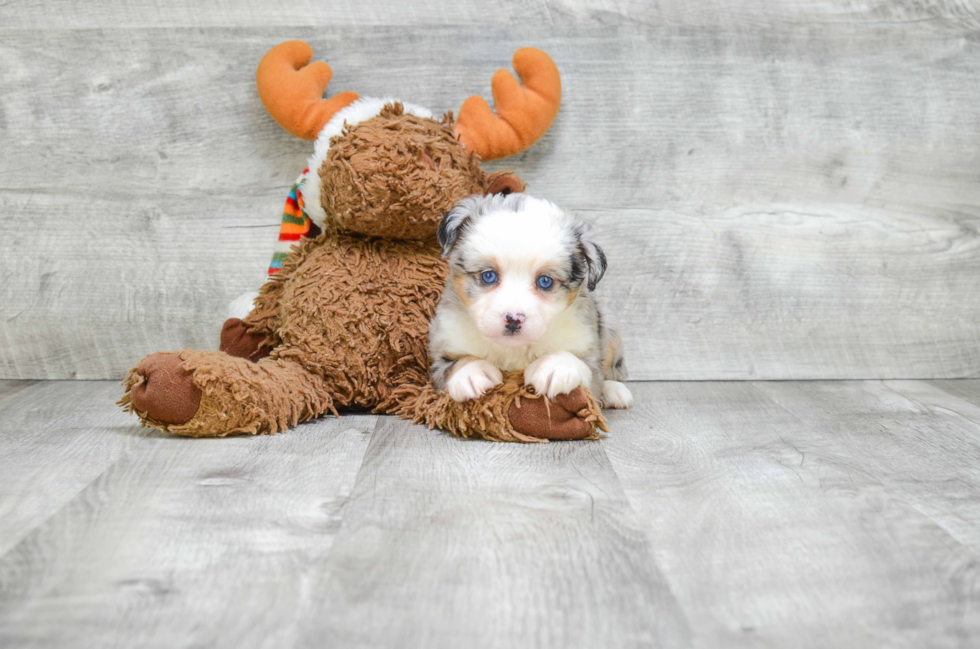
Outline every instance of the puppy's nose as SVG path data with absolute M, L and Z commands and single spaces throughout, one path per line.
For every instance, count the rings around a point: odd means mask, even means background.
M 520 330 L 521 326 L 525 320 L 525 315 L 521 313 L 513 314 L 509 313 L 505 315 L 506 326 L 505 327 L 510 334 L 516 333 Z

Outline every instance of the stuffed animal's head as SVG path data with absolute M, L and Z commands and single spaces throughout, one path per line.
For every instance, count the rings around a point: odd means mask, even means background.
M 512 181 L 506 189 L 521 191 L 523 184 L 508 172 L 491 177 L 484 173 L 474 152 L 463 147 L 452 133 L 451 120 L 438 121 L 406 112 L 401 102 L 384 103 L 378 115 L 347 127 L 340 135 L 332 137 L 324 159 L 315 161 L 320 184 L 320 204 L 327 216 L 340 230 L 368 235 L 404 239 L 427 239 L 434 235 L 443 215 L 458 201 L 470 195 L 499 191 L 505 179 Z
M 458 200 L 473 194 L 522 192 L 524 183 L 507 171 L 486 174 L 479 165 L 480 160 L 494 160 L 521 152 L 538 140 L 549 128 L 560 105 L 561 87 L 557 68 L 544 52 L 528 47 L 516 52 L 513 63 L 523 85 L 502 69 L 495 74 L 492 82 L 496 114 L 481 97 L 471 97 L 464 103 L 455 122 L 450 113 L 438 120 L 426 108 L 389 99 L 359 98 L 355 93 L 341 93 L 327 100 L 321 98 L 333 73 L 323 61 L 309 64 L 313 50 L 303 41 L 289 41 L 269 50 L 258 67 L 257 80 L 260 97 L 269 112 L 289 133 L 316 141 L 308 178 L 303 188 L 311 218 L 321 226 L 371 236 L 422 240 L 434 238 L 442 217 Z

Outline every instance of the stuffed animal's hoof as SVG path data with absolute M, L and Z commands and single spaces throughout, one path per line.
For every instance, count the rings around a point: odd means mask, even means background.
M 550 400 L 545 398 L 531 399 L 521 399 L 510 406 L 508 414 L 511 425 L 517 432 L 533 437 L 557 440 L 571 440 L 587 438 L 593 435 L 595 428 L 594 423 L 585 418 L 589 405 L 588 392 L 580 386 L 567 394 L 562 394 Z
M 155 353 L 141 360 L 135 371 L 138 376 L 136 383 L 130 388 L 130 397 L 133 408 L 144 417 L 162 424 L 173 425 L 185 424 L 195 416 L 199 409 L 202 393 L 194 383 L 192 373 L 183 368 L 182 361 L 177 353 Z
M 250 332 L 241 320 L 237 318 L 230 318 L 224 323 L 221 333 L 219 350 L 235 357 L 244 358 L 253 362 L 257 362 L 271 353 L 272 348 L 264 344 L 266 336 L 260 333 Z

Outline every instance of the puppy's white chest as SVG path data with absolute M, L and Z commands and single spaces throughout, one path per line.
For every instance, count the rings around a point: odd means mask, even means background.
M 559 319 L 542 339 L 535 344 L 512 347 L 501 346 L 485 338 L 474 328 L 467 328 L 460 341 L 463 353 L 485 359 L 503 371 L 523 370 L 540 358 L 553 352 L 568 352 L 577 356 L 586 357 L 596 344 L 594 328 L 581 321 L 573 312 Z

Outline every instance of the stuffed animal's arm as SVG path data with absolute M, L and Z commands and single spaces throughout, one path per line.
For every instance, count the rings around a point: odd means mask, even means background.
M 229 304 L 227 319 L 222 329 L 220 348 L 230 354 L 256 360 L 268 354 L 277 342 L 275 334 L 282 283 L 275 281 L 267 281 L 260 291 L 249 291 L 242 294 Z M 283 263 L 295 244 L 299 243 L 304 237 L 313 237 L 319 234 L 319 228 L 314 224 L 305 210 L 301 185 L 309 171 L 305 170 L 292 186 L 284 206 L 273 256 L 267 272 L 270 279 L 282 268 Z
M 320 235 L 320 230 L 306 213 L 304 196 L 300 187 L 309 172 L 305 169 L 292 186 L 285 202 L 272 258 L 267 273 L 270 277 L 278 272 L 293 246 L 304 237 L 314 237 Z M 255 300 L 260 297 L 259 291 L 247 291 L 233 300 L 228 307 L 228 318 L 236 318 L 244 320 L 253 310 Z M 271 295 L 271 291 L 263 291 L 262 302 L 278 301 L 278 295 Z

